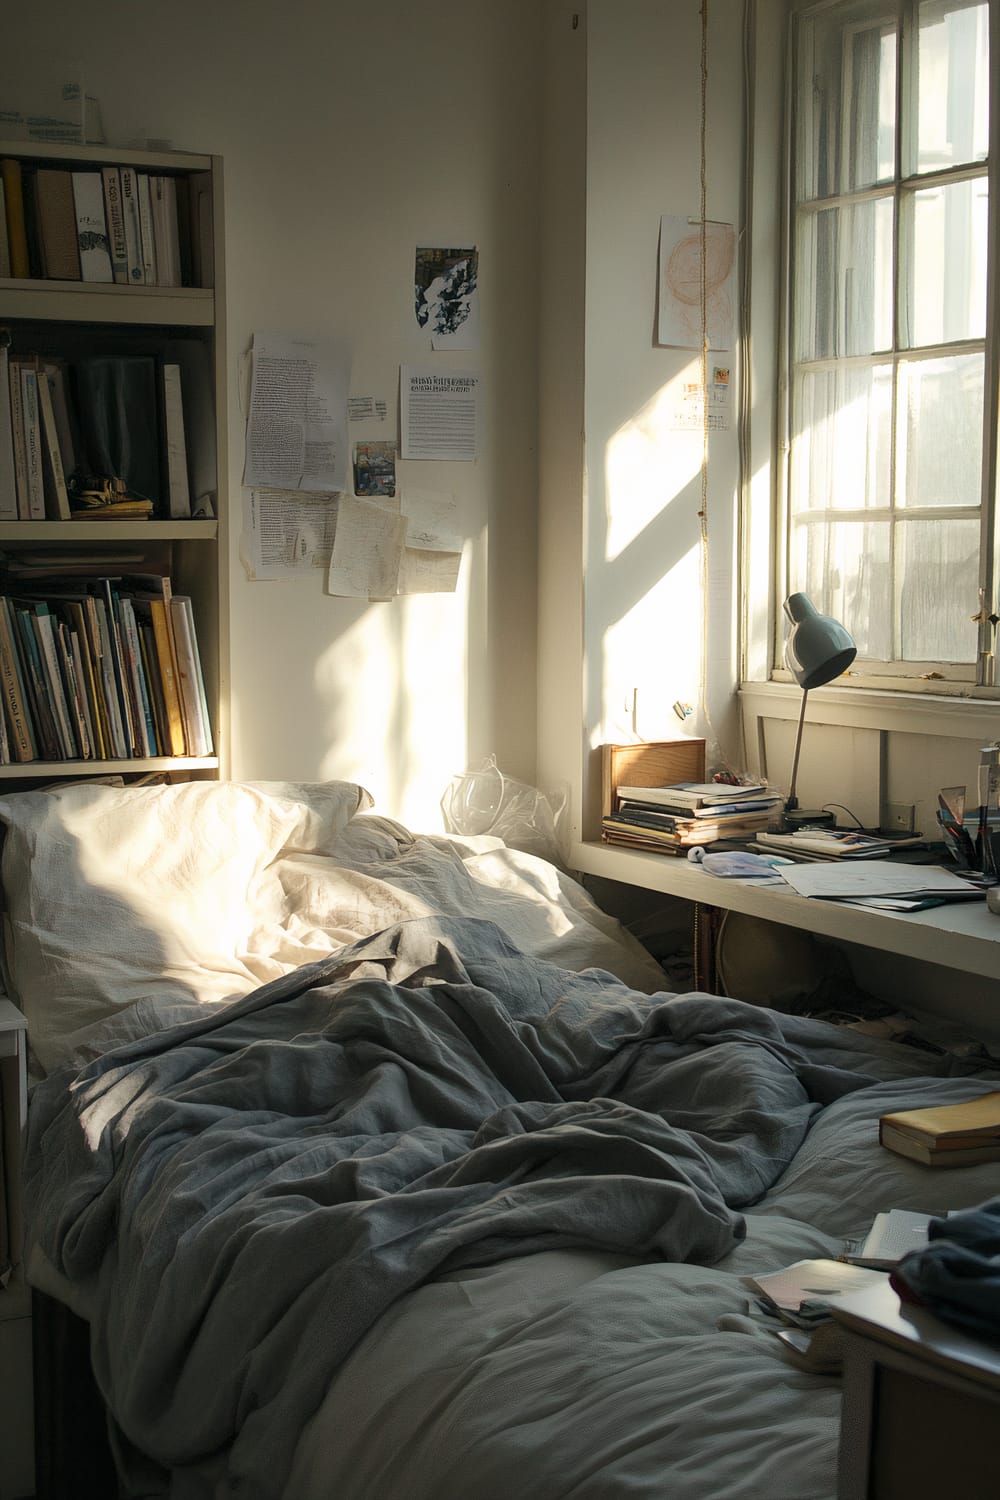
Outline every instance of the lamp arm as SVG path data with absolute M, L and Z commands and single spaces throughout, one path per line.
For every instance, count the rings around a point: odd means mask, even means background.
M 795 740 L 789 791 L 785 806 L 793 809 L 797 806 L 795 793 L 800 752 L 808 692 L 803 689 L 801 705 Z

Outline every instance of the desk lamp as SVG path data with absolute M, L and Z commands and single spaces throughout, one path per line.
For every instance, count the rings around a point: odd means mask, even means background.
M 804 826 L 830 825 L 834 820 L 830 814 L 818 811 L 807 811 L 799 808 L 795 792 L 808 691 L 826 684 L 845 671 L 856 656 L 857 646 L 846 628 L 833 619 L 819 614 L 804 593 L 793 593 L 785 600 L 784 609 L 792 626 L 785 645 L 785 663 L 803 692 L 795 742 L 789 791 L 784 810 L 784 826 L 790 830 Z

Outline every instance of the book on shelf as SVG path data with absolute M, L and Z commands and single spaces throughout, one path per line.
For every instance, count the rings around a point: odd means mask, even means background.
M 171 519 L 189 518 L 191 510 L 180 364 L 166 361 L 161 365 L 161 376 L 163 400 L 163 419 L 167 474 L 167 508 Z
M 928 1165 L 955 1167 L 1000 1159 L 1000 1091 L 991 1091 L 957 1104 L 889 1112 L 879 1118 L 879 1141 L 888 1150 Z
M 212 734 L 191 597 L 173 593 L 169 602 L 170 619 L 174 644 L 178 683 L 187 753 L 199 757 L 212 755 Z
M 30 519 L 29 512 L 27 456 L 25 433 L 21 376 L 21 360 L 8 357 L 8 391 L 11 415 L 12 443 L 15 474 L 15 498 L 18 519 Z
M 16 648 L 9 602 L 6 598 L 0 596 L 0 680 L 3 692 L 3 707 L 7 723 L 13 761 L 26 762 L 37 758 L 20 657 Z
M 37 226 L 42 248 L 45 275 L 52 279 L 80 281 L 82 276 L 79 249 L 77 213 L 75 204 L 72 173 L 67 169 L 39 167 L 35 175 L 36 213 Z
M 28 278 L 30 274 L 30 264 L 24 206 L 23 181 L 21 163 L 15 158 L 5 157 L 0 160 L 0 176 L 4 184 L 5 215 L 10 263 L 10 275 L 14 278 Z
M 0 330 L 0 520 L 18 520 L 17 486 L 14 449 L 14 435 L 11 409 L 10 382 L 9 336 L 6 330 Z
M 745 799 L 741 801 L 710 803 L 695 808 L 681 802 L 670 802 L 665 800 L 653 802 L 638 798 L 618 797 L 617 813 L 625 811 L 678 818 L 693 822 L 700 820 L 712 821 L 723 816 L 732 815 L 747 816 L 760 813 L 765 814 L 764 827 L 772 810 L 780 801 L 780 797 Z
M 0 174 L 0 278 L 10 278 L 12 274 L 10 256 L 10 246 L 6 216 L 6 192 L 3 178 Z
M 116 284 L 128 284 L 128 252 L 122 196 L 121 171 L 117 166 L 104 166 L 101 171 L 102 185 L 113 280 Z
M 136 178 L 144 275 L 144 283 L 148 286 L 157 286 L 158 274 L 150 181 L 150 173 L 139 171 Z
M 48 375 L 42 366 L 36 371 L 41 431 L 43 468 L 43 486 L 46 514 L 50 519 L 69 520 L 71 514 L 51 387 Z
M 713 819 L 694 819 L 676 817 L 669 815 L 661 818 L 628 808 L 622 808 L 602 820 L 602 827 L 612 833 L 638 833 L 669 842 L 677 842 L 691 846 L 714 841 L 720 838 L 748 837 L 767 825 L 768 813 L 725 814 Z
M 35 360 L 17 361 L 20 381 L 20 418 L 23 428 L 25 470 L 24 517 L 30 520 L 45 520 L 44 483 L 42 461 L 42 441 L 37 372 Z
M 76 454 L 79 441 L 78 435 L 74 433 L 74 422 L 66 392 L 66 375 L 64 361 L 57 359 L 46 359 L 42 364 L 49 386 L 64 476 L 68 479 L 74 472 L 77 466 Z
M 127 282 L 131 285 L 142 285 L 145 281 L 145 273 L 142 244 L 137 173 L 135 168 L 122 166 L 120 174 L 122 194 L 122 205 L 126 248 Z
M 163 286 L 178 286 L 182 285 L 180 240 L 178 219 L 176 179 L 172 176 L 161 174 L 150 174 L 149 183 L 151 206 L 151 217 L 155 250 L 157 274 L 157 284 Z
M 214 232 L 212 174 L 208 170 L 190 174 L 186 181 L 188 200 L 188 211 L 187 216 L 190 245 L 191 278 L 193 286 L 211 288 L 214 284 Z
M 77 236 L 82 281 L 96 283 L 113 283 L 113 272 L 104 204 L 104 193 L 101 172 L 97 170 L 76 170 L 71 173 L 76 216 Z

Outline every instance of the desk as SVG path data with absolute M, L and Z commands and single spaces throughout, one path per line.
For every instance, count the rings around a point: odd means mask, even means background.
M 1000 979 L 1000 917 L 988 911 L 985 901 L 944 905 L 912 913 L 892 913 L 802 897 L 788 887 L 774 882 L 746 881 L 713 876 L 685 858 L 655 854 L 597 842 L 578 842 L 571 847 L 568 859 L 570 869 L 685 899 L 703 906 L 735 911 L 805 930 L 816 935 L 891 952 L 995 980 Z

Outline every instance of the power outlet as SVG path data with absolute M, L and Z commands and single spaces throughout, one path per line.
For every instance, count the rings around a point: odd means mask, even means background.
M 886 816 L 885 825 L 886 831 L 910 833 L 914 832 L 914 804 L 888 803 L 886 807 Z

